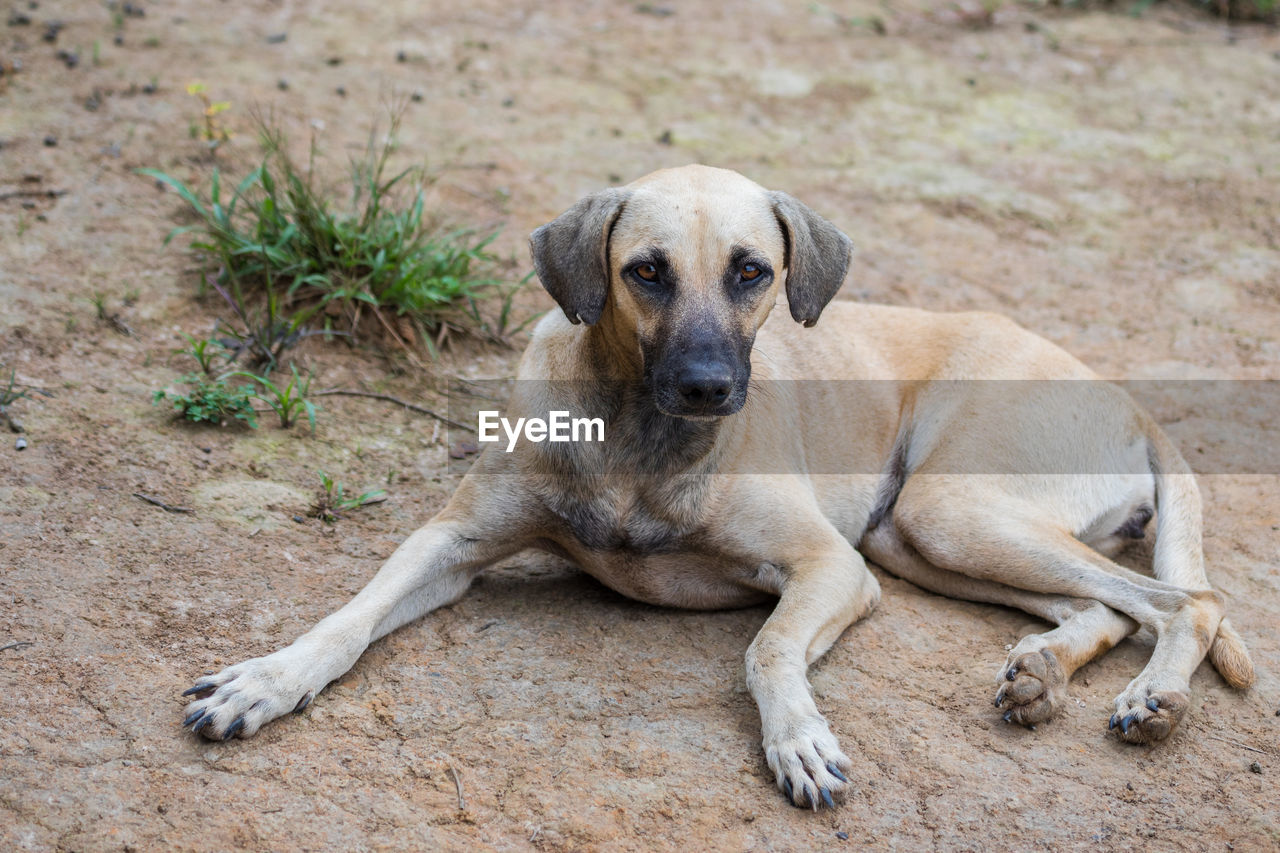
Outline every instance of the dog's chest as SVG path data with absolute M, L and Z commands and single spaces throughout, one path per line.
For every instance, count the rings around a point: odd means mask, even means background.
M 652 494 L 611 489 L 602 489 L 598 491 L 585 492 L 577 490 L 556 495 L 549 503 L 553 511 L 561 520 L 563 530 L 579 547 L 598 552 L 624 551 L 634 554 L 668 553 L 679 549 L 683 539 L 699 526 L 692 510 L 681 515 L 677 509 L 681 506 L 689 507 L 689 499 L 672 501 L 671 490 L 663 490 L 667 494 Z

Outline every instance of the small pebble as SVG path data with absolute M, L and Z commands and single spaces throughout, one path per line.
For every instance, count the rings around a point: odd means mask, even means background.
M 122 46 L 124 43 L 124 38 L 123 34 L 117 33 L 113 38 L 113 43 L 117 46 Z
M 407 51 L 401 50 L 396 53 L 396 61 L 401 63 L 408 62 L 408 56 Z
M 275 34 L 271 34 L 266 37 L 266 42 L 269 44 L 277 44 L 285 42 L 287 38 L 287 33 L 277 33 Z
M 28 445 L 27 438 L 19 436 L 15 442 L 15 450 L 20 451 L 25 450 Z
M 289 89 L 289 85 L 288 81 L 284 78 L 280 78 L 277 82 L 277 88 L 282 91 L 285 91 Z
M 79 58 L 77 53 L 64 49 L 57 52 L 57 58 L 63 62 L 67 68 L 75 68 L 78 64 Z
M 336 57 L 331 57 L 326 60 L 327 64 L 331 66 L 337 66 L 343 63 L 343 59 L 340 57 L 334 56 Z
M 1259 762 L 1253 761 L 1249 767 L 1250 771 L 1256 774 L 1262 774 L 1263 769 Z
M 342 86 L 338 86 L 335 90 L 336 94 L 344 98 L 347 94 L 347 90 Z
M 423 101 L 424 97 L 420 91 L 416 91 L 411 94 L 410 99 L 414 102 L 419 102 Z
M 52 135 L 48 135 L 44 137 L 43 144 L 47 147 L 54 147 L 58 145 L 58 140 L 56 136 Z
M 292 518 L 294 522 L 299 523 L 304 523 L 304 518 L 299 515 L 294 515 Z
M 148 95 L 155 94 L 157 90 L 156 84 L 149 82 L 143 86 L 141 90 L 143 93 Z
M 7 22 L 9 27 L 18 26 L 28 26 L 32 23 L 32 19 L 26 14 L 16 11 L 12 11 Z
M 844 841 L 848 840 L 849 836 L 847 832 L 840 831 L 835 834 L 837 839 Z
M 128 17 L 135 17 L 140 18 L 145 17 L 145 9 L 138 5 L 126 2 L 122 7 L 122 13 Z

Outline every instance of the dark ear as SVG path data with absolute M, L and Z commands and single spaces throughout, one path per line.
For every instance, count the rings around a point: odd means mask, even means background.
M 827 304 L 839 290 L 847 272 L 853 247 L 850 239 L 832 224 L 805 205 L 784 192 L 770 192 L 770 196 L 776 216 L 782 228 L 786 245 L 785 263 L 787 267 L 786 291 L 791 314 L 795 320 L 807 327 L 812 327 Z
M 531 254 L 536 271 L 545 289 L 555 299 L 571 322 L 593 324 L 599 320 L 607 300 L 609 281 L 608 256 L 608 238 L 630 192 L 619 188 L 611 188 L 588 195 L 551 222 L 536 229 L 530 236 Z

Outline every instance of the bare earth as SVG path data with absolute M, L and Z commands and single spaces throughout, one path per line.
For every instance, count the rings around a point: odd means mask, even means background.
M 627 601 L 564 566 L 528 559 L 488 574 L 464 601 L 382 640 L 304 713 L 272 724 L 252 740 L 210 744 L 180 730 L 181 692 L 200 674 L 283 646 L 358 590 L 402 538 L 441 507 L 458 480 L 433 421 L 374 400 L 325 397 L 318 431 L 195 427 L 174 422 L 149 396 L 190 366 L 172 358 L 182 330 L 206 336 L 221 306 L 197 297 L 191 256 L 160 245 L 182 205 L 132 170 L 152 166 L 203 185 L 210 162 L 186 129 L 200 111 L 185 85 L 203 80 L 236 138 L 217 157 L 234 172 L 254 156 L 252 108 L 273 109 L 302 147 L 313 127 L 334 184 L 386 101 L 415 92 L 401 131 L 402 156 L 442 168 L 431 200 L 459 221 L 504 225 L 498 244 L 512 281 L 528 270 L 524 235 L 587 192 L 664 166 L 699 161 L 730 167 L 806 201 L 850 233 L 860 248 L 844 296 L 899 304 L 1006 312 L 1113 378 L 1280 378 L 1280 33 L 1264 26 L 1231 27 L 1182 8 L 1157 6 L 1145 16 L 1004 6 L 983 29 L 979 5 L 763 2 L 758 4 L 562 2 L 154 2 L 124 21 L 122 46 L 104 3 L 13 0 L 33 23 L 0 29 L 0 190 L 66 190 L 65 196 L 0 199 L 0 368 L 57 395 L 14 404 L 31 446 L 0 443 L 0 646 L 0 686 L 0 850 L 833 848 L 1262 850 L 1280 847 L 1279 470 L 1203 475 L 1209 569 L 1255 658 L 1258 686 L 1236 693 L 1202 665 L 1186 724 L 1164 745 L 1128 747 L 1106 733 L 1112 698 L 1144 664 L 1149 648 L 1130 640 L 1076 677 L 1066 715 L 1033 731 L 1003 724 L 990 702 L 1005 647 L 1042 624 L 1017 612 L 941 599 L 881 573 L 885 600 L 812 670 L 814 693 L 857 768 L 857 790 L 842 808 L 815 814 L 787 807 L 767 774 L 741 659 L 767 608 L 708 614 L 661 610 Z M 310 341 L 300 352 L 325 387 L 372 388 L 441 408 L 444 376 L 509 377 L 517 351 L 464 342 L 427 371 L 372 349 Z M 1271 416 L 1244 408 L 1156 413 L 1194 462 L 1197 417 L 1219 417 L 1260 448 L 1279 444 Z M 389 500 L 327 527 L 305 514 L 320 468 L 357 490 L 387 485 Z M 133 335 L 95 317 L 94 292 Z M 195 511 L 176 515 L 137 499 L 137 491 Z M 522 313 L 551 306 L 531 285 Z M 52 19 L 65 22 L 53 45 L 40 38 Z M 887 35 L 858 19 L 880 16 Z M 55 53 L 79 51 L 72 69 Z

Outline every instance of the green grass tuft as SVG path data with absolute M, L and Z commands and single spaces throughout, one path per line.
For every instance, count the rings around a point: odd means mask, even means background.
M 493 334 L 476 309 L 476 300 L 500 291 L 499 282 L 488 274 L 495 259 L 486 249 L 497 234 L 478 235 L 467 230 L 441 231 L 433 228 L 425 209 L 423 170 L 412 168 L 390 174 L 388 168 L 398 121 L 393 115 L 390 132 L 380 144 L 372 133 L 363 158 L 351 164 L 351 203 L 341 211 L 314 185 L 311 166 L 304 173 L 286 155 L 284 133 L 263 121 L 261 129 L 263 160 L 228 192 L 220 169 L 214 168 L 207 197 L 175 178 L 152 168 L 138 171 L 171 187 L 193 210 L 198 222 L 172 230 L 165 242 L 190 231 L 196 235 L 191 247 L 207 256 L 211 279 L 224 296 L 268 299 L 271 313 L 287 317 L 285 338 L 304 323 L 322 317 L 329 323 L 344 323 L 351 334 L 374 329 L 404 343 L 392 318 L 406 319 L 429 350 L 452 329 Z M 278 351 L 261 360 L 274 365 Z

